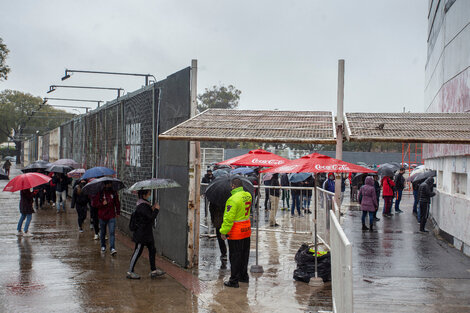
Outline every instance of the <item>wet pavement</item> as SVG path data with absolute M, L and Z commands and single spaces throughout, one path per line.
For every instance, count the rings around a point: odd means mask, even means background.
M 116 248 L 119 252 L 115 257 L 99 252 L 99 242 L 94 240 L 87 219 L 85 233 L 79 233 L 74 210 L 68 209 L 67 213 L 56 214 L 54 209 L 40 210 L 34 214 L 30 229 L 33 237 L 16 237 L 16 226 L 19 216 L 18 207 L 19 193 L 0 192 L 0 207 L 2 214 L 0 229 L 0 285 L 0 312 L 257 312 L 308 312 L 331 311 L 331 284 L 327 283 L 321 287 L 310 287 L 307 283 L 293 281 L 293 272 L 296 267 L 294 256 L 302 242 L 312 242 L 312 227 L 311 216 L 291 218 L 289 211 L 278 211 L 278 222 L 282 226 L 275 229 L 267 227 L 267 211 L 261 210 L 260 225 L 259 263 L 265 269 L 263 274 L 250 274 L 250 284 L 241 284 L 239 289 L 223 287 L 223 280 L 229 276 L 230 269 L 221 269 L 220 253 L 215 238 L 207 235 L 212 228 L 201 227 L 199 268 L 192 271 L 184 270 L 159 257 L 156 264 L 168 274 L 152 281 L 148 276 L 149 269 L 148 260 L 143 256 L 136 265 L 136 272 L 142 276 L 141 280 L 126 280 L 125 275 L 133 248 L 132 242 L 122 234 L 117 234 Z M 405 197 L 403 208 L 406 213 L 379 222 L 376 233 L 361 232 L 360 211 L 349 210 L 344 217 L 344 228 L 353 245 L 355 312 L 470 312 L 470 297 L 467 290 L 470 285 L 470 259 L 431 234 L 420 234 L 411 212 L 410 199 Z M 253 231 L 249 267 L 255 263 L 255 237 Z M 207 225 L 203 210 L 201 210 L 201 224 Z M 1 190 L 8 181 L 0 181 Z M 13 168 L 13 175 L 20 172 Z
M 395 214 L 390 218 L 383 218 L 381 213 L 377 214 L 381 221 L 377 222 L 374 232 L 362 231 L 361 216 L 362 212 L 351 210 L 346 214 L 343 226 L 346 234 L 353 245 L 354 303 L 354 312 L 470 312 L 470 259 L 444 241 L 439 238 L 431 231 L 427 233 L 420 233 L 416 218 L 412 214 L 412 195 L 404 195 L 400 208 L 405 212 L 401 214 Z M 432 224 L 428 218 L 427 229 L 432 230 Z

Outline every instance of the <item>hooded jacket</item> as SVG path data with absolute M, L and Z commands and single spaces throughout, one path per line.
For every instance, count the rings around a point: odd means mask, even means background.
M 382 180 L 382 185 L 383 191 L 382 193 L 383 197 L 389 196 L 393 196 L 394 194 L 393 187 L 395 187 L 395 184 L 391 178 L 387 176 L 384 176 Z
M 20 213 L 27 215 L 30 214 L 34 213 L 33 204 L 33 194 L 29 189 L 25 189 L 20 191 Z
M 362 197 L 361 206 L 361 210 L 363 211 L 367 211 L 374 212 L 378 205 L 376 191 L 374 185 L 374 180 L 371 176 L 367 176 L 365 180 L 365 184 L 360 188 L 359 193 L 359 197 L 363 196 Z
M 137 206 L 135 210 L 135 217 L 136 221 L 137 229 L 133 234 L 133 241 L 136 243 L 149 243 L 154 241 L 153 232 L 153 226 L 157 217 L 159 210 L 152 210 L 151 204 L 147 201 L 140 198 L 137 202 Z
M 420 202 L 429 203 L 431 197 L 435 196 L 435 192 L 433 192 L 433 188 L 434 180 L 431 176 L 424 181 L 426 182 L 421 183 L 419 187 L 419 200 Z
M 94 196 L 92 200 L 92 206 L 98 209 L 98 218 L 101 220 L 109 220 L 116 217 L 116 215 L 120 215 L 120 204 L 119 197 L 117 193 L 113 191 L 103 190 Z M 106 205 L 102 202 L 106 199 L 107 204 Z

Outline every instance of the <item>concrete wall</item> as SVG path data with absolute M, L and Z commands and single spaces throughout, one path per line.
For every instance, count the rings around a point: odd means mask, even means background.
M 470 112 L 470 1 L 463 0 L 451 1 L 430 1 L 428 52 L 428 59 L 425 76 L 425 108 L 427 112 Z M 423 145 L 423 154 L 426 166 L 438 170 L 437 185 L 437 195 L 433 200 L 431 208 L 431 215 L 442 236 L 466 254 L 470 256 L 470 222 L 470 179 L 467 173 L 470 162 L 470 145 L 441 145 Z

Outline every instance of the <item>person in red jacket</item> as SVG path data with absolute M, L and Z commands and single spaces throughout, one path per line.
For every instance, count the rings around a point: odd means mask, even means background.
M 115 255 L 117 252 L 115 248 L 115 237 L 116 217 L 120 215 L 120 203 L 119 198 L 117 193 L 113 190 L 111 182 L 106 182 L 102 191 L 95 195 L 92 201 L 92 205 L 98 209 L 98 214 L 100 230 L 101 251 L 104 252 L 106 251 L 106 226 L 110 227 L 109 228 L 109 233 L 110 247 L 111 255 Z
M 382 179 L 382 189 L 383 189 L 382 193 L 384 200 L 384 205 L 383 216 L 386 217 L 391 217 L 391 209 L 394 192 L 395 184 L 391 177 L 385 175 Z

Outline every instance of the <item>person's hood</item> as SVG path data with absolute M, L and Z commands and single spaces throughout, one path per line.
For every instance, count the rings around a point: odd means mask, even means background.
M 367 176 L 365 180 L 365 184 L 367 185 L 374 186 L 374 181 L 373 177 L 369 176 Z
M 434 184 L 434 178 L 432 177 L 428 177 L 425 181 L 425 183 L 431 186 Z

